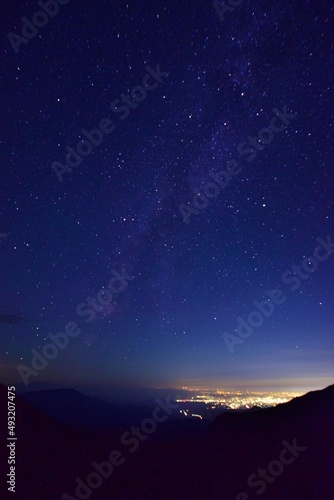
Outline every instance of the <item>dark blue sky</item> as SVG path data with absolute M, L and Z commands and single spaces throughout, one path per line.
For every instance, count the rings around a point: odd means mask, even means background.
M 0 346 L 3 380 L 21 381 L 16 365 L 31 367 L 32 348 L 40 352 L 49 341 L 47 335 L 63 331 L 67 322 L 76 321 L 81 330 L 46 368 L 28 380 L 104 385 L 164 387 L 182 386 L 263 389 L 318 389 L 332 382 L 334 353 L 333 334 L 333 288 L 334 254 L 329 256 L 294 290 L 280 278 L 285 271 L 313 256 L 319 237 L 325 240 L 334 232 L 333 189 L 333 7 L 331 1 L 244 1 L 221 21 L 211 2 L 70 1 L 15 53 L 6 33 L 22 34 L 23 16 L 30 20 L 40 7 L 32 1 L 1 7 L 1 173 L 0 249 L 1 259 Z M 255 308 L 253 301 L 268 301 L 270 290 L 280 288 L 286 300 L 231 352 L 224 339 L 225 332 L 235 335 L 239 316 L 246 319 Z M 133 277 L 125 288 L 88 323 L 77 312 L 77 306 L 109 284 L 113 270 Z M 76 149 L 79 142 L 88 138 L 81 131 L 97 129 L 105 117 L 110 131 L 72 171 L 64 172 L 60 183 L 53 167 L 56 161 L 66 169 L 67 146 Z M 213 173 L 226 171 L 229 160 L 236 160 L 241 171 L 200 210 L 192 207 L 194 192 L 203 192 Z M 187 205 L 193 209 L 187 224 L 179 208 Z M 268 128 L 285 126 L 267 142 Z M 271 120 L 285 109 L 294 118 Z M 136 87 L 137 99 L 126 97 Z M 255 139 L 262 128 L 267 128 L 261 139 Z M 130 99 L 129 111 L 123 106 Z M 137 90 L 146 83 L 147 90 Z

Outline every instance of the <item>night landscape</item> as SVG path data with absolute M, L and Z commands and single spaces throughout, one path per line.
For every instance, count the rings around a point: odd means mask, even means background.
M 0 256 L 1 260 L 0 331 L 0 498 L 24 500 L 87 500 L 334 500 L 334 311 L 333 304 L 334 246 L 333 147 L 334 5 L 331 1 L 237 0 L 192 1 L 22 0 L 1 5 L 1 163 Z

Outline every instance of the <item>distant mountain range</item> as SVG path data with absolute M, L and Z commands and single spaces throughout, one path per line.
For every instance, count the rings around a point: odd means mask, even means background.
M 220 415 L 207 429 L 195 424 L 193 419 L 177 421 L 169 418 L 165 422 L 157 424 L 157 431 L 150 434 L 133 453 L 119 441 L 121 437 L 134 423 L 152 417 L 151 406 L 137 410 L 137 414 L 131 415 L 131 409 L 120 409 L 72 390 L 41 391 L 16 397 L 17 441 L 16 451 L 17 457 L 16 470 L 17 486 L 15 495 L 10 496 L 5 483 L 1 483 L 0 498 L 14 498 L 19 500 L 60 499 L 65 492 L 69 495 L 67 499 L 79 498 L 75 493 L 77 477 L 85 482 L 88 475 L 93 472 L 92 463 L 106 461 L 112 450 L 118 449 L 125 459 L 124 464 L 114 468 L 111 477 L 101 479 L 101 485 L 84 498 L 114 500 L 191 500 L 276 500 L 334 500 L 334 385 L 323 390 L 312 392 L 276 407 L 244 412 L 230 412 Z M 6 456 L 7 388 L 0 386 L 1 455 L 0 468 L 1 477 L 5 478 L 8 471 Z
M 22 399 L 32 404 L 36 407 L 60 422 L 73 426 L 80 427 L 107 428 L 134 423 L 145 417 L 145 408 L 131 407 L 126 409 L 120 408 L 98 399 L 87 396 L 73 389 L 59 389 L 55 390 L 47 390 L 30 392 L 22 395 Z

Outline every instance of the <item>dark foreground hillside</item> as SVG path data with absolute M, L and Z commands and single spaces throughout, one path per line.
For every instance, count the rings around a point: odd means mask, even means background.
M 191 425 L 188 429 L 184 421 L 178 426 L 174 420 L 159 424 L 159 429 L 133 451 L 120 443 L 120 438 L 127 428 L 120 425 L 110 430 L 79 430 L 54 420 L 17 395 L 16 400 L 17 430 L 16 494 L 9 493 L 3 480 L 8 470 L 5 448 L 7 390 L 1 385 L 1 487 L 0 498 L 15 498 L 21 500 L 60 499 L 65 492 L 64 499 L 82 498 L 116 500 L 168 500 L 172 499 L 225 500 L 275 500 L 334 500 L 334 385 L 320 391 L 316 391 L 273 408 L 241 413 L 227 413 L 220 416 L 206 429 Z M 108 460 L 113 449 L 121 452 L 114 458 L 125 462 L 111 470 L 107 465 L 98 475 L 91 462 L 101 463 Z M 82 485 L 93 472 L 91 489 Z M 82 479 L 81 488 L 76 492 L 76 477 Z M 101 485 L 96 489 L 94 481 Z M 101 478 L 102 472 L 109 477 Z

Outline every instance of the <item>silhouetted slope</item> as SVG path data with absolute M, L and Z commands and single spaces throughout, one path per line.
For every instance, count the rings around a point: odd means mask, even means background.
M 14 498 L 18 500 L 60 499 L 60 495 L 67 489 L 72 488 L 75 477 L 86 470 L 90 470 L 92 460 L 104 456 L 106 449 L 112 449 L 116 438 L 120 435 L 121 429 L 115 428 L 114 434 L 84 431 L 75 429 L 56 421 L 19 396 L 15 397 L 16 411 L 16 483 L 17 487 L 15 494 L 8 492 L 5 478 L 8 471 L 6 444 L 7 430 L 7 388 L 0 384 L 1 459 L 0 464 L 0 473 L 1 477 L 0 494 L 0 499 Z

